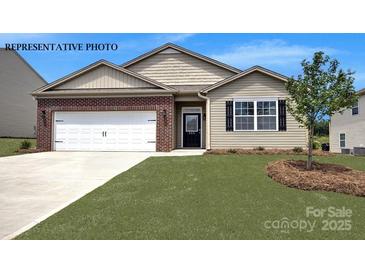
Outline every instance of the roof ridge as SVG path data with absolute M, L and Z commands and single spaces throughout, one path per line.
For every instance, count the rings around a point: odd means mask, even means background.
M 255 71 L 259 71 L 283 81 L 287 81 L 288 77 L 286 76 L 271 70 L 258 65 L 255 65 L 237 74 L 224 79 L 205 88 L 199 91 L 202 93 L 207 93 L 207 92 L 212 90 L 229 83 Z
M 33 95 L 41 93 L 53 87 L 60 85 L 60 84 L 72 79 L 97 67 L 101 65 L 105 65 L 114 69 L 119 70 L 119 71 L 130 75 L 141 80 L 161 88 L 166 90 L 173 91 L 178 91 L 172 87 L 166 85 L 156 81 L 138 73 L 119 66 L 111 62 L 104 59 L 101 59 L 71 73 L 64 76 L 32 92 Z
M 240 73 L 242 71 L 239 69 L 234 67 L 214 59 L 199 53 L 193 51 L 173 43 L 166 43 L 162 45 L 145 53 L 138 56 L 120 65 L 120 66 L 125 68 L 131 65 L 141 61 L 168 48 L 171 48 L 179 51 L 199 59 L 210 63 L 225 69 L 236 73 Z

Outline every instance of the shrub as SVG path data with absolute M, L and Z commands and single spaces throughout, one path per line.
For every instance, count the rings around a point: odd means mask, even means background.
M 31 146 L 32 145 L 30 141 L 26 140 L 23 140 L 20 145 L 20 149 L 29 149 Z
M 293 150 L 293 152 L 298 153 L 302 153 L 303 152 L 303 148 L 301 147 L 294 147 Z
M 261 151 L 265 150 L 265 148 L 261 146 L 257 146 L 259 147 L 254 148 L 254 150 L 258 150 Z
M 318 141 L 313 141 L 312 148 L 315 149 L 319 149 L 321 145 Z
M 237 151 L 236 149 L 228 149 L 228 151 L 226 152 L 234 154 L 238 152 Z

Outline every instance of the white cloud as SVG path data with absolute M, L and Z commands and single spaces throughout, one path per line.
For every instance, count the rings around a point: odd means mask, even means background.
M 182 33 L 178 34 L 166 34 L 156 35 L 154 39 L 160 43 L 164 43 L 171 42 L 173 43 L 176 42 L 183 42 L 195 35 L 196 34 L 185 33 Z
M 355 86 L 359 89 L 365 88 L 365 72 L 355 72 L 354 76 L 355 80 Z
M 355 72 L 354 76 L 356 80 L 363 81 L 365 81 L 365 72 Z
M 243 68 L 255 65 L 269 66 L 276 65 L 282 66 L 292 64 L 297 64 L 305 58 L 310 58 L 315 51 L 323 51 L 328 55 L 339 53 L 339 51 L 333 48 L 323 47 L 323 48 L 289 44 L 282 40 L 275 39 L 271 40 L 260 40 L 236 46 L 228 52 L 213 55 L 210 57 L 231 65 Z

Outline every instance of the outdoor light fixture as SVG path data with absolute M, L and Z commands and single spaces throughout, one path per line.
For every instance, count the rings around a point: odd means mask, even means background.
M 43 124 L 46 125 L 46 112 L 47 111 L 43 110 L 41 112 L 41 119 L 43 120 Z
M 165 108 L 162 112 L 163 119 L 164 121 L 164 125 L 168 124 L 167 123 L 167 112 Z

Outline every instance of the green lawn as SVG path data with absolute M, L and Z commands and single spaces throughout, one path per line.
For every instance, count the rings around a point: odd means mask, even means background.
M 16 155 L 21 154 L 17 152 L 21 143 L 23 140 L 27 140 L 31 141 L 32 145 L 32 147 L 35 147 L 36 143 L 36 140 L 34 139 L 27 139 L 9 138 L 0 138 L 0 157 L 7 156 Z
M 209 155 L 205 156 L 179 157 L 162 157 L 150 158 L 128 171 L 117 176 L 107 183 L 18 237 L 18 239 L 365 239 L 365 199 L 343 194 L 323 192 L 311 192 L 289 188 L 274 182 L 265 175 L 264 168 L 268 162 L 289 156 L 226 155 L 228 156 Z M 322 231 L 322 219 L 306 218 L 305 214 L 306 206 L 315 208 L 344 207 L 352 210 L 351 223 L 352 227 L 351 231 Z M 292 229 L 288 232 L 264 227 L 267 221 L 280 220 L 285 217 L 291 220 L 316 220 L 318 224 L 312 232 L 308 232 Z M 346 156 L 316 158 L 321 161 L 343 164 L 354 168 L 365 170 L 365 158 L 357 158 Z

